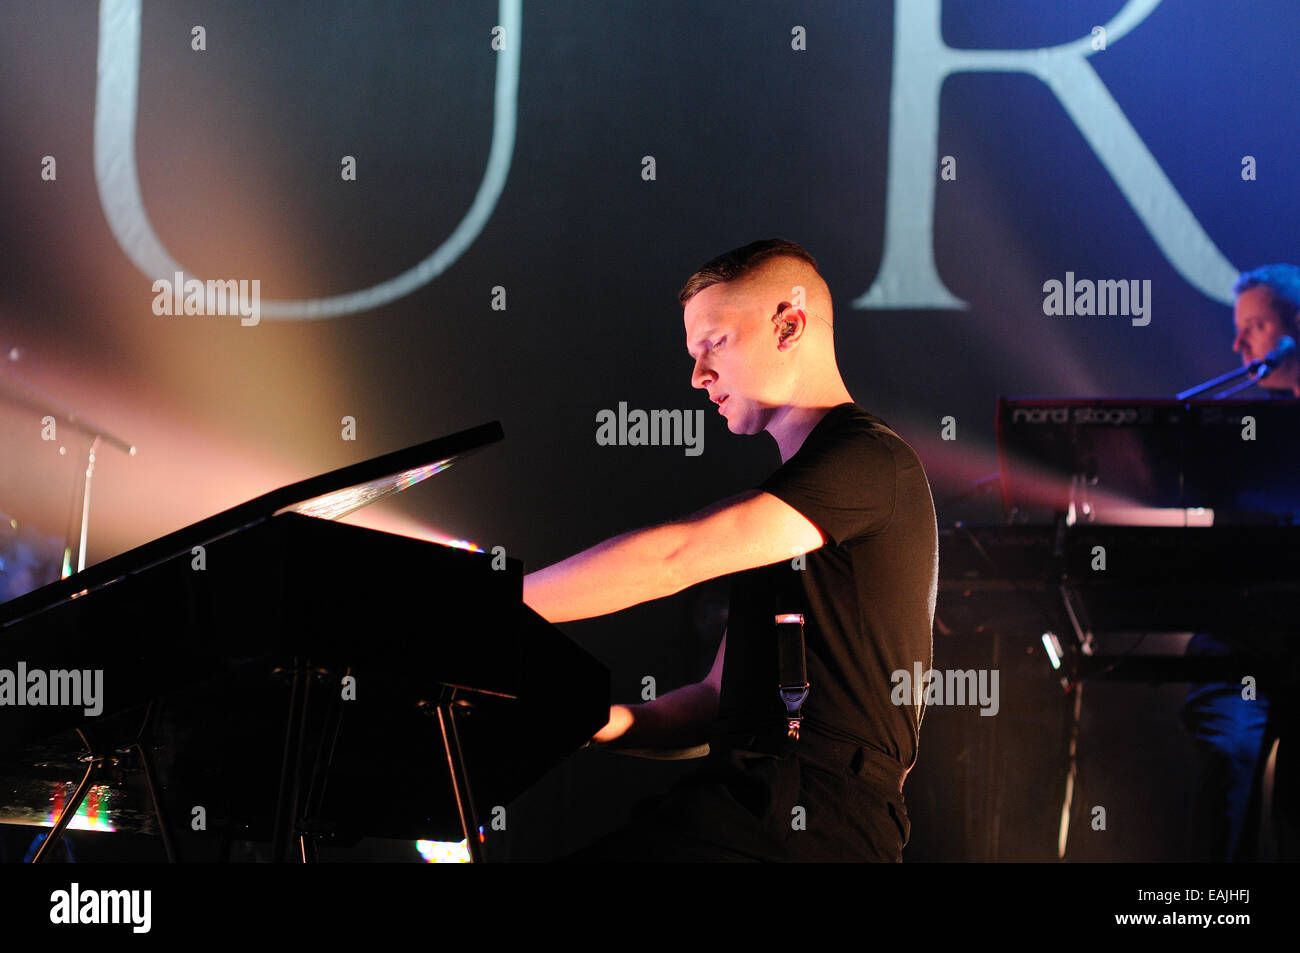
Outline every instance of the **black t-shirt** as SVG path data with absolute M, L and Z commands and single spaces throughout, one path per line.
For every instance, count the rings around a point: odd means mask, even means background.
M 807 667 L 811 691 L 802 709 L 806 726 L 872 748 L 896 760 L 905 770 L 915 763 L 923 705 L 891 703 L 891 674 L 902 669 L 913 679 L 917 662 L 923 672 L 930 669 L 938 558 L 936 518 L 928 482 L 916 453 L 881 420 L 851 403 L 830 408 L 794 455 L 758 487 L 792 506 L 821 530 L 826 545 L 806 555 L 802 570 L 791 559 L 733 575 L 719 715 L 715 738 L 748 732 L 784 732 L 785 711 L 777 692 L 779 678 L 774 618 L 777 612 L 804 612 Z

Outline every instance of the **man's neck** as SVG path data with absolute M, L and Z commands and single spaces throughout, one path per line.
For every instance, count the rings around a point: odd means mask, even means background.
M 808 436 L 830 409 L 841 404 L 853 402 L 853 397 L 841 386 L 837 391 L 829 392 L 811 404 L 785 407 L 778 410 L 765 429 L 777 443 L 782 463 L 787 462 L 800 448 Z
M 1268 392 L 1268 397 L 1300 397 L 1300 378 L 1295 381 L 1287 381 L 1287 386 L 1270 388 L 1260 385 L 1260 389 Z

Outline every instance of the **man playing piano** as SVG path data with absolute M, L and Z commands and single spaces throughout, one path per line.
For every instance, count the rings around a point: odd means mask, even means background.
M 1280 697 L 1266 685 L 1260 687 L 1255 698 L 1245 699 L 1239 683 L 1210 683 L 1191 686 L 1182 716 L 1201 755 L 1199 785 L 1193 802 L 1192 835 L 1189 839 L 1189 860 L 1240 861 L 1257 859 L 1258 826 L 1260 818 L 1260 779 L 1275 738 L 1290 732 L 1282 728 L 1283 719 L 1295 717 L 1286 710 L 1294 700 Z M 1263 358 L 1287 336 L 1300 339 L 1300 267 L 1282 264 L 1265 266 L 1240 275 L 1235 287 L 1233 350 L 1241 355 L 1244 364 Z M 1294 651 L 1293 634 L 1257 631 L 1246 618 L 1240 633 L 1195 633 L 1186 651 L 1190 655 L 1222 655 L 1242 650 L 1283 658 Z M 1295 836 L 1297 788 L 1289 774 L 1295 759 L 1280 748 L 1274 793 L 1275 829 L 1283 860 L 1294 860 L 1286 841 Z M 1258 383 L 1275 397 L 1300 397 L 1300 358 L 1293 354 Z
M 923 705 L 891 702 L 891 673 L 930 668 L 937 562 L 936 521 L 928 483 L 917 455 L 884 422 L 851 402 L 834 354 L 831 295 L 810 254 L 794 243 L 769 239 L 744 246 L 706 263 L 681 289 L 687 350 L 694 362 L 691 385 L 706 392 L 733 434 L 768 433 L 776 442 L 782 465 L 763 483 L 687 518 L 615 537 L 525 578 L 524 601 L 552 623 L 597 616 L 675 593 L 706 579 L 731 577 L 729 622 L 706 678 L 640 705 L 614 705 L 596 743 L 680 749 L 708 739 L 711 750 L 700 771 L 638 816 L 638 820 L 578 856 L 588 860 L 899 860 L 910 829 L 902 794 L 903 781 L 916 760 Z M 797 738 L 792 735 L 781 696 L 776 617 L 783 613 L 803 614 L 808 693 Z

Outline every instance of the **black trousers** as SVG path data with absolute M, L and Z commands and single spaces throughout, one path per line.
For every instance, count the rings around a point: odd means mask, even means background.
M 678 783 L 666 796 L 637 805 L 629 824 L 564 860 L 571 862 L 899 862 L 911 831 L 901 787 L 902 767 L 873 749 L 807 735 L 775 752 L 748 748 L 714 748 L 699 772 Z

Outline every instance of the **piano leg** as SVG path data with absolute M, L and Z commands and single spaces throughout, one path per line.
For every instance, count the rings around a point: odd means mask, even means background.
M 340 693 L 327 693 L 325 697 L 329 708 L 326 725 L 321 734 L 304 803 L 304 823 L 298 839 L 299 855 L 303 863 L 318 863 L 317 843 L 314 825 L 319 818 L 330 771 L 333 765 L 342 724 L 344 705 Z M 347 666 L 343 673 L 345 678 L 353 675 L 353 669 Z
M 287 863 L 290 838 L 296 833 L 300 812 L 300 784 L 302 769 L 302 757 L 308 707 L 308 696 L 311 679 L 310 667 L 304 660 L 295 658 L 293 664 L 290 703 L 287 718 L 281 773 L 274 818 L 272 846 L 272 863 Z
M 102 760 L 95 755 L 93 747 L 84 732 L 78 727 L 77 732 L 86 746 L 90 756 L 86 773 L 62 811 L 56 822 L 32 860 L 32 864 L 40 863 L 61 839 L 68 825 L 75 815 L 90 788 L 92 779 Z
M 455 720 L 457 711 L 466 709 L 470 702 L 456 697 L 457 689 L 444 685 L 441 699 L 436 709 L 458 813 L 471 862 L 476 863 L 483 862 L 481 843 L 479 839 L 479 825 Z
M 157 778 L 149 745 L 156 703 L 151 701 L 148 706 L 144 720 L 133 744 L 140 757 L 158 828 L 168 862 L 173 863 L 177 862 L 173 840 L 159 793 Z

